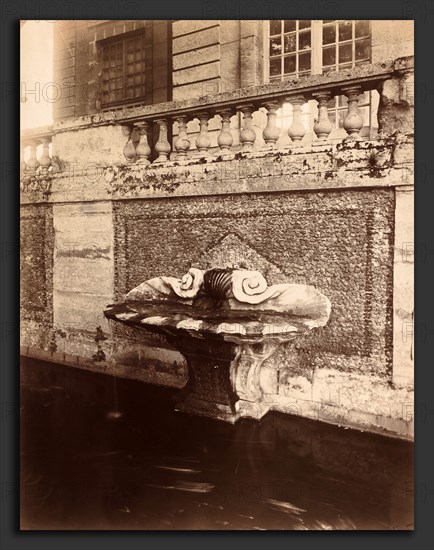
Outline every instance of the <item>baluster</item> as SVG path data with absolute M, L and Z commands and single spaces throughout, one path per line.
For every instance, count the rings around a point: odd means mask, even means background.
M 48 173 L 48 171 L 51 165 L 51 158 L 49 154 L 49 151 L 50 139 L 46 137 L 41 139 L 42 147 L 42 154 L 40 158 L 39 159 L 39 163 L 41 167 L 43 173 Z
M 211 145 L 211 141 L 208 134 L 208 126 L 209 114 L 205 112 L 197 115 L 200 125 L 200 130 L 199 134 L 196 139 L 196 146 L 201 156 L 206 156 Z
M 305 127 L 302 121 L 301 111 L 303 104 L 307 102 L 303 96 L 296 97 L 290 98 L 288 100 L 292 104 L 293 110 L 293 120 L 291 125 L 288 130 L 288 134 L 292 141 L 294 146 L 301 146 L 301 142 L 306 133 Z
M 230 130 L 230 121 L 232 114 L 232 110 L 228 109 L 225 109 L 218 111 L 222 121 L 221 130 L 218 137 L 217 142 L 221 150 L 221 153 L 226 154 L 230 154 L 230 148 L 233 143 L 233 137 Z
M 314 127 L 314 131 L 319 141 L 326 141 L 328 137 L 331 132 L 333 127 L 328 115 L 328 105 L 331 98 L 331 93 L 326 91 L 320 92 L 313 95 L 318 103 L 318 118 L 315 122 Z
M 35 174 L 38 167 L 39 167 L 39 163 L 36 156 L 36 151 L 37 145 L 35 140 L 31 140 L 29 143 L 30 147 L 30 157 L 28 161 L 26 166 L 28 171 L 33 174 Z
M 187 156 L 187 152 L 190 147 L 190 141 L 187 134 L 187 116 L 184 115 L 177 117 L 176 116 L 175 120 L 178 124 L 178 136 L 174 143 L 174 146 L 177 152 L 178 156 L 182 158 Z
M 127 141 L 123 149 L 123 153 L 128 163 L 130 164 L 134 163 L 136 156 L 136 150 L 132 141 L 133 130 L 133 126 L 123 125 L 122 128 L 122 132 L 125 137 L 127 137 Z
M 358 108 L 359 95 L 361 94 L 361 88 L 358 86 L 350 86 L 341 89 L 348 99 L 348 113 L 343 125 L 348 134 L 347 139 L 361 140 L 359 133 L 363 125 L 363 121 L 359 113 Z
M 267 124 L 263 131 L 263 138 L 266 144 L 274 148 L 276 143 L 280 136 L 280 129 L 276 126 L 277 111 L 280 107 L 279 103 L 275 102 L 268 102 L 263 105 L 267 110 Z
M 243 150 L 247 151 L 251 151 L 253 149 L 253 145 L 256 139 L 256 135 L 255 131 L 252 126 L 252 115 L 255 109 L 255 107 L 251 104 L 243 105 L 237 108 L 243 113 L 243 127 L 240 133 L 240 141 L 242 145 Z
M 155 146 L 155 151 L 159 154 L 158 158 L 153 162 L 157 163 L 162 163 L 168 161 L 168 158 L 171 151 L 171 146 L 168 140 L 168 124 L 167 119 L 160 119 L 155 121 L 159 127 L 159 138 Z
M 140 164 L 149 164 L 149 158 L 151 154 L 151 150 L 148 143 L 147 130 L 148 132 L 148 123 L 144 121 L 137 124 L 138 131 L 139 135 L 139 142 L 136 147 L 135 151 L 137 158 L 137 162 Z

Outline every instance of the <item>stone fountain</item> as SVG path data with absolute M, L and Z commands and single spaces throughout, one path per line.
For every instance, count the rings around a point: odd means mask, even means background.
M 161 276 L 148 280 L 129 292 L 122 302 L 108 306 L 104 313 L 108 319 L 163 334 L 169 343 L 184 355 L 188 364 L 189 376 L 184 392 L 184 397 L 177 409 L 234 423 L 241 417 L 261 418 L 270 409 L 270 404 L 264 401 L 260 380 L 261 365 L 274 354 L 280 345 L 327 324 L 331 308 L 330 300 L 312 286 L 284 283 L 269 286 L 260 272 L 233 268 L 203 270 L 192 267 L 181 279 Z

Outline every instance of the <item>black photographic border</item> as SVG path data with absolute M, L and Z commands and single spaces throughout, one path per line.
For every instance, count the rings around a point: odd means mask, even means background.
M 223 545 L 231 549 L 244 544 L 252 550 L 265 548 L 281 549 L 294 548 L 298 550 L 324 548 L 361 550 L 382 548 L 427 550 L 434 547 L 434 458 L 433 454 L 434 394 L 434 294 L 433 290 L 434 272 L 434 172 L 433 168 L 434 90 L 434 4 L 429 0 L 288 0 L 158 0 L 75 0 L 23 1 L 4 0 L 0 6 L 1 19 L 0 52 L 2 58 L 1 83 L 1 183 L 1 216 L 0 263 L 1 267 L 0 346 L 2 357 L 0 368 L 1 395 L 0 548 L 7 550 L 43 549 L 84 550 L 101 547 L 106 550 L 156 548 L 220 549 Z M 382 19 L 415 20 L 415 170 L 415 377 L 415 480 L 414 489 L 415 511 L 415 530 L 411 532 L 373 531 L 294 532 L 148 531 L 19 531 L 19 231 L 19 19 L 101 19 L 326 19 L 330 16 L 340 19 Z

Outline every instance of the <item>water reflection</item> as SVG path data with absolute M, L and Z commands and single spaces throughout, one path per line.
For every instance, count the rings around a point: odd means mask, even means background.
M 174 412 L 175 391 L 126 380 L 113 381 L 110 377 L 27 359 L 23 363 L 21 379 L 21 527 L 25 529 L 225 529 L 273 530 L 412 529 L 413 514 L 412 491 L 412 444 L 387 438 L 335 427 L 277 413 L 268 414 L 261 422 L 242 420 L 235 426 Z

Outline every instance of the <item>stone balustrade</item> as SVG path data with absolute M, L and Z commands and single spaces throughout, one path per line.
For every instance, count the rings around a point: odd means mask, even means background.
M 181 161 L 188 156 L 226 158 L 238 152 L 247 152 L 264 149 L 274 149 L 283 132 L 287 132 L 290 147 L 300 147 L 307 132 L 313 131 L 313 144 L 326 144 L 334 127 L 329 117 L 329 108 L 336 96 L 347 96 L 347 110 L 343 123 L 346 134 L 345 140 L 359 140 L 363 122 L 359 109 L 359 102 L 364 92 L 375 90 L 381 91 L 385 82 L 392 79 L 401 79 L 412 70 L 412 57 L 403 64 L 401 59 L 398 70 L 394 62 L 378 64 L 325 75 L 314 75 L 263 86 L 259 86 L 182 102 L 172 102 L 142 108 L 142 112 L 134 111 L 118 119 L 123 125 L 127 139 L 124 149 L 124 155 L 128 163 L 164 163 L 170 159 Z M 312 101 L 316 103 L 318 113 L 312 129 L 306 127 L 302 117 L 302 105 Z M 283 104 L 292 104 L 292 121 L 287 130 L 277 124 L 278 113 Z M 209 128 L 212 119 L 218 120 L 218 135 L 213 147 Z M 263 112 L 263 129 L 253 125 L 253 116 L 258 112 Z M 198 132 L 193 136 L 187 132 L 187 124 L 196 121 Z M 155 132 L 154 127 L 159 129 L 153 152 L 150 145 Z M 238 114 L 237 128 L 231 127 L 231 118 Z
M 344 122 L 347 139 L 361 140 L 360 131 L 364 123 L 358 111 L 359 98 L 368 87 L 357 85 L 351 85 L 330 91 L 326 90 L 302 95 L 287 96 L 271 100 L 251 102 L 198 113 L 180 113 L 172 117 L 160 118 L 156 120 L 136 122 L 123 126 L 127 140 L 123 152 L 128 163 L 163 163 L 170 159 L 181 160 L 194 150 L 194 155 L 199 157 L 218 156 L 223 158 L 237 151 L 233 148 L 234 140 L 234 130 L 231 126 L 231 118 L 239 112 L 241 116 L 241 127 L 237 129 L 239 145 L 236 150 L 247 152 L 263 149 L 274 149 L 283 131 L 277 124 L 277 114 L 284 102 L 292 105 L 292 122 L 287 131 L 292 147 L 299 147 L 308 130 L 302 120 L 302 106 L 311 99 L 315 99 L 318 105 L 318 116 L 313 127 L 316 138 L 313 143 L 326 143 L 333 128 L 328 113 L 328 107 L 332 99 L 337 95 L 346 95 L 348 99 L 348 112 Z M 254 130 L 252 122 L 253 114 L 261 110 L 266 113 L 266 126 L 260 132 L 262 139 L 258 146 L 258 129 Z M 220 122 L 220 128 L 217 140 L 217 147 L 212 148 L 208 127 L 210 122 L 215 116 Z M 155 155 L 152 155 L 149 135 L 154 121 L 158 125 L 159 137 L 155 144 Z M 196 119 L 199 123 L 200 130 L 197 137 L 191 137 L 187 132 L 187 123 Z M 177 133 L 171 142 L 168 135 L 174 124 Z
M 51 149 L 53 133 L 53 126 L 48 126 L 24 131 L 22 134 L 20 146 L 20 166 L 22 176 L 29 176 L 39 174 L 44 175 L 52 171 L 52 154 Z
M 99 127 L 113 128 L 113 141 L 100 146 L 107 152 L 107 158 L 124 158 L 127 165 L 163 165 L 171 160 L 181 163 L 198 157 L 201 161 L 232 158 L 238 153 L 297 148 L 303 145 L 323 145 L 337 139 L 360 140 L 363 123 L 359 105 L 364 92 L 375 90 L 379 93 L 378 111 L 371 111 L 371 117 L 376 115 L 378 124 L 372 125 L 387 134 L 397 131 L 405 132 L 412 127 L 412 103 L 401 97 L 401 91 L 410 88 L 414 71 L 413 56 L 326 74 L 304 76 L 274 83 L 180 101 L 167 102 L 66 120 L 57 123 L 53 126 L 24 132 L 21 144 L 23 175 L 42 174 L 55 171 L 50 143 L 54 134 L 53 149 L 62 133 L 83 131 L 82 138 L 94 144 Z M 346 111 L 338 139 L 332 131 L 335 126 L 328 115 L 335 98 L 346 96 Z M 287 128 L 279 120 L 279 109 L 288 104 L 292 105 L 292 114 Z M 309 129 L 306 123 L 303 106 L 308 102 L 317 113 Z M 62 161 L 70 162 L 68 146 L 64 140 L 58 154 Z M 84 146 L 77 149 L 73 162 L 85 162 Z M 389 97 L 397 89 L 398 98 Z M 393 101 L 400 107 L 393 111 Z

